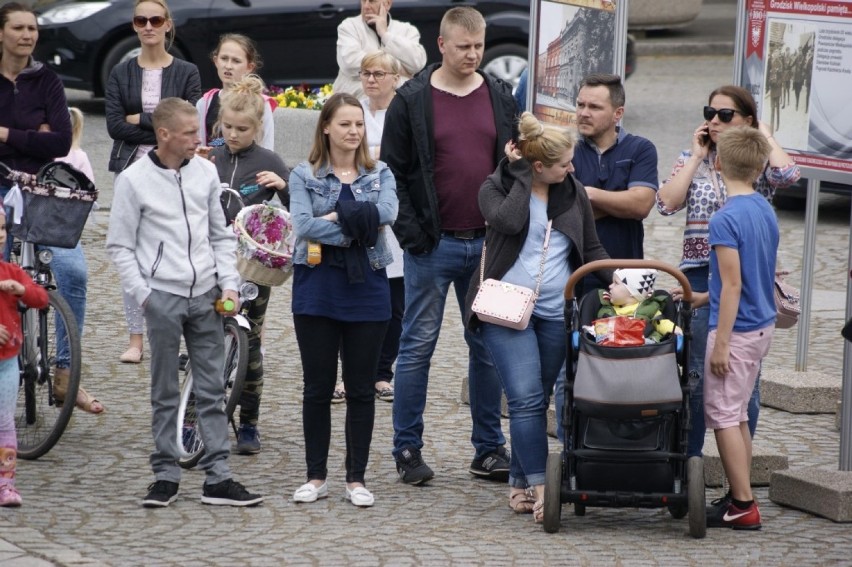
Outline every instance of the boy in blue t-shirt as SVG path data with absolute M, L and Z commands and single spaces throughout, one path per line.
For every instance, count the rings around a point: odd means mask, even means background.
M 753 190 L 753 183 L 764 168 L 771 149 L 764 135 L 756 127 L 732 127 L 719 135 L 717 164 L 727 188 L 727 201 L 710 220 L 710 314 L 705 367 L 704 398 L 706 424 L 713 428 L 723 466 L 731 487 L 731 498 L 707 509 L 707 526 L 755 530 L 761 527 L 760 513 L 752 494 L 750 482 L 750 465 L 752 458 L 751 436 L 748 427 L 747 407 L 762 361 L 770 347 L 776 315 L 773 290 L 779 234 L 775 213 L 764 197 Z

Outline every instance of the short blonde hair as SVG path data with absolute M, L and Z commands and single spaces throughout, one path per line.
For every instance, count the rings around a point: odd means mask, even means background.
M 448 10 L 442 18 L 440 25 L 439 32 L 442 37 L 446 37 L 449 26 L 457 26 L 471 33 L 477 33 L 485 30 L 486 24 L 485 20 L 481 13 L 472 7 L 466 6 L 458 6 Z
M 575 133 L 568 129 L 547 124 L 542 124 L 531 112 L 525 112 L 520 116 L 519 131 L 519 139 L 518 148 L 522 156 L 530 162 L 540 161 L 545 167 L 549 167 L 561 161 L 566 151 L 575 148 L 577 138 Z
M 196 107 L 187 101 L 177 97 L 167 97 L 160 101 L 152 114 L 152 121 L 155 131 L 160 128 L 171 129 L 174 125 L 174 119 L 178 114 L 189 115 L 197 115 Z
M 381 66 L 383 69 L 387 69 L 390 73 L 398 75 L 400 74 L 401 66 L 399 60 L 391 54 L 383 50 L 379 50 L 368 54 L 364 56 L 361 62 L 360 69 L 364 70 L 369 67 L 375 65 Z
M 727 129 L 718 135 L 717 150 L 722 174 L 730 180 L 752 183 L 757 179 L 766 166 L 767 161 L 772 149 L 766 137 L 756 128 L 749 126 L 738 126 Z

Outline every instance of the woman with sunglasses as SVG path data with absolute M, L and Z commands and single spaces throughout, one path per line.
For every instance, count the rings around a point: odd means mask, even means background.
M 34 174 L 45 164 L 67 154 L 71 147 L 72 137 L 71 119 L 62 83 L 56 74 L 32 57 L 39 35 L 36 16 L 30 7 L 18 2 L 9 2 L 0 6 L 0 162 L 14 169 Z M 44 247 L 54 252 L 51 267 L 59 292 L 72 309 L 77 323 L 79 334 L 83 336 L 87 294 L 87 266 L 80 242 L 73 248 Z M 54 394 L 63 402 L 70 371 L 70 354 L 61 335 L 64 331 L 64 326 L 59 332 L 59 349 L 55 363 Z M 80 386 L 75 405 L 87 413 L 101 414 L 105 409 L 103 404 Z M 0 179 L 0 197 L 5 197 L 9 187 Z
M 708 295 L 709 257 L 709 219 L 726 201 L 726 187 L 717 167 L 716 143 L 720 134 L 731 127 L 750 126 L 758 129 L 767 139 L 772 149 L 766 168 L 756 182 L 755 190 L 771 201 L 777 187 L 785 187 L 797 181 L 800 175 L 799 168 L 774 138 L 768 124 L 758 121 L 756 105 L 750 93 L 741 87 L 728 85 L 716 89 L 710 94 L 709 103 L 703 110 L 704 121 L 694 130 L 690 149 L 683 151 L 677 160 L 670 176 L 661 186 L 656 197 L 658 211 L 664 215 L 671 215 L 686 207 L 686 223 L 683 239 L 683 255 L 679 268 L 688 278 L 696 299 L 693 304 L 692 337 L 688 365 L 692 393 L 690 399 L 692 428 L 688 439 L 688 456 L 701 456 L 705 433 L 703 403 L 703 373 L 709 314 Z M 754 436 L 759 408 L 759 382 L 755 387 L 748 409 L 750 433 Z
M 200 73 L 194 64 L 176 58 L 167 52 L 174 40 L 174 24 L 165 0 L 135 0 L 132 26 L 140 41 L 141 50 L 138 56 L 120 63 L 111 70 L 105 93 L 105 110 L 108 133 L 114 141 L 109 160 L 109 171 L 118 174 L 154 147 L 156 139 L 152 121 L 152 112 L 162 98 L 180 97 L 195 105 L 201 95 Z M 125 314 L 130 336 L 128 349 L 119 357 L 122 363 L 140 363 L 143 356 L 143 319 L 140 307 L 125 293 L 124 298 Z

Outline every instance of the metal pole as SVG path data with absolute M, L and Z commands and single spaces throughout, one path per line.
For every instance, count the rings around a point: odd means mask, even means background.
M 852 343 L 844 340 L 843 375 L 841 398 L 841 419 L 839 465 L 839 471 L 852 471 Z M 847 292 L 845 316 L 845 320 L 849 320 L 852 315 L 852 280 L 852 230 L 850 230 L 849 247 L 849 255 L 847 267 Z M 852 225 L 852 215 L 850 215 L 850 225 Z
M 800 289 L 800 303 L 802 310 L 797 327 L 796 371 L 802 372 L 806 371 L 807 361 L 812 292 L 817 222 L 819 201 L 820 180 L 812 177 L 808 180 L 807 191 L 807 202 L 805 216 L 805 235 L 803 251 L 802 278 Z

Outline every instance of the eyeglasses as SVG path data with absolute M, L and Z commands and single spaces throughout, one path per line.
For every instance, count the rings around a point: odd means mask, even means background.
M 736 109 L 716 109 L 710 106 L 704 106 L 703 111 L 704 120 L 711 121 L 718 113 L 719 119 L 722 123 L 727 123 L 731 122 L 735 114 L 744 114 Z
M 375 78 L 377 81 L 381 81 L 385 76 L 391 74 L 383 71 L 376 71 L 372 72 L 368 71 L 360 71 L 359 75 L 362 79 L 367 80 L 371 77 Z
M 149 18 L 144 16 L 134 16 L 132 21 L 134 26 L 138 28 L 144 28 L 149 22 L 153 28 L 159 28 L 163 26 L 167 20 L 167 18 L 163 16 L 153 16 Z

